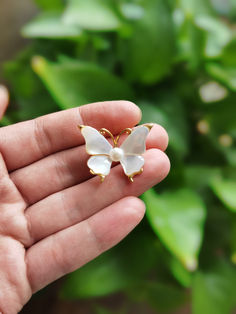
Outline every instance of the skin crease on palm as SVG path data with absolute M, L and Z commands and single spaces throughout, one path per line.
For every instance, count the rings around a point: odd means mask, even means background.
M 147 139 L 147 150 L 144 155 L 145 161 L 144 172 L 134 178 L 134 183 L 130 183 L 124 174 L 121 165 L 115 165 L 102 184 L 99 177 L 90 175 L 86 162 L 89 156 L 85 153 L 84 140 L 77 128 L 78 124 L 89 125 L 97 129 L 104 127 L 110 130 L 113 134 L 117 134 L 126 127 L 132 127 L 139 123 L 141 116 L 139 108 L 131 102 L 123 101 L 114 101 L 91 104 L 52 114 L 32 120 L 1 128 L 0 133 L 0 292 L 0 314 L 14 314 L 18 313 L 34 293 L 65 274 L 75 270 L 121 241 L 140 221 L 143 217 L 145 212 L 145 206 L 138 196 L 165 178 L 169 171 L 170 166 L 168 158 L 164 152 L 168 143 L 168 137 L 166 132 L 160 125 L 154 125 Z M 8 103 L 8 95 L 6 89 L 0 87 L 0 118 L 3 115 Z

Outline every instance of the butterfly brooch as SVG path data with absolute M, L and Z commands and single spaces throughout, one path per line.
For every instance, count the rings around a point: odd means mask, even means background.
M 124 129 L 120 134 L 114 137 L 110 131 L 104 128 L 99 131 L 94 128 L 89 126 L 79 125 L 78 126 L 85 140 L 85 145 L 87 153 L 92 156 L 88 160 L 87 164 L 92 174 L 100 176 L 102 183 L 105 178 L 110 172 L 112 162 L 120 162 L 123 168 L 125 174 L 132 183 L 134 176 L 143 172 L 144 160 L 142 156 L 146 150 L 146 146 L 145 144 L 147 136 L 153 125 L 151 124 L 143 124 L 145 125 L 138 126 L 132 129 L 128 128 Z M 128 136 L 118 148 L 118 143 L 121 135 L 126 133 Z M 106 134 L 110 136 L 114 145 L 112 146 L 105 137 Z

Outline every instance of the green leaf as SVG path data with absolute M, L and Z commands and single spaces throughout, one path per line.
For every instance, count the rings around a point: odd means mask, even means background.
M 231 256 L 231 260 L 234 265 L 236 265 L 236 215 L 234 215 L 231 220 L 231 224 L 230 237 L 229 245 L 230 245 Z
M 93 102 L 109 100 L 130 99 L 133 97 L 131 89 L 124 81 L 96 65 L 95 64 L 81 61 L 63 59 L 58 63 L 52 63 L 42 57 L 35 57 L 33 60 L 33 68 L 43 81 L 50 92 L 62 109 L 65 109 Z
M 201 29 L 205 30 L 206 32 L 206 40 L 205 55 L 208 57 L 218 57 L 221 55 L 224 48 L 230 42 L 232 35 L 230 29 L 224 23 L 217 19 L 209 16 L 203 16 L 197 16 L 195 20 L 196 25 Z
M 214 106 L 210 106 L 206 109 L 204 113 L 205 113 L 204 119 L 209 123 L 210 131 L 213 135 L 213 136 L 217 138 L 221 135 L 224 134 L 228 134 L 232 136 L 236 135 L 236 115 L 232 114 L 233 111 L 234 113 L 236 97 L 232 98 L 232 99 L 228 98 L 224 99 L 220 102 L 219 103 L 215 103 Z
M 191 165 L 186 165 L 184 170 L 184 174 L 185 182 L 186 186 L 196 189 L 202 189 L 209 185 L 211 181 L 215 178 L 218 178 L 221 173 L 221 169 L 217 167 L 213 167 L 208 165 L 200 165 L 195 164 Z
M 236 57 L 235 59 L 236 51 L 236 37 L 235 35 L 232 39 L 224 49 L 222 54 L 221 59 L 222 63 L 227 66 L 236 67 Z
M 194 22 L 192 18 L 193 17 L 189 17 L 185 19 L 184 23 L 180 29 L 177 43 L 179 47 L 179 56 L 176 61 L 183 61 L 187 60 L 189 68 L 194 70 L 196 69 L 201 65 L 205 43 L 205 35 L 204 31 L 199 28 Z
M 78 38 L 81 34 L 81 30 L 78 26 L 72 25 L 64 24 L 61 18 L 61 12 L 55 12 L 50 11 L 48 12 L 44 12 L 40 14 L 33 20 L 27 24 L 23 27 L 22 32 L 23 36 L 27 37 L 52 38 Z
M 187 189 L 181 189 L 176 191 L 166 192 L 159 196 L 154 190 L 150 190 L 143 194 L 147 207 L 147 217 L 154 231 L 160 238 L 162 242 L 183 264 L 187 269 L 191 271 L 196 269 L 198 261 L 197 260 L 203 236 L 203 226 L 206 214 L 206 208 L 199 196 L 191 190 Z
M 119 29 L 121 25 L 121 22 L 119 17 L 110 0 L 69 0 L 68 5 L 65 11 L 63 19 L 65 23 L 76 25 L 83 28 L 88 30 L 101 31 L 107 31 Z
M 177 153 L 181 156 L 187 155 L 188 147 L 188 129 L 185 110 L 182 104 L 174 92 L 169 95 L 167 93 L 162 96 L 158 97 L 155 105 L 147 102 L 139 102 L 138 104 L 143 113 L 142 118 L 142 122 L 146 123 L 147 121 L 157 123 L 163 126 L 167 130 L 169 137 L 169 146 Z
M 144 11 L 144 10 L 142 6 L 137 4 L 138 3 L 133 3 L 123 2 L 125 3 L 121 3 L 120 8 L 120 12 L 121 10 L 122 15 L 128 19 L 133 20 L 138 20 L 143 17 Z
M 192 70 L 198 70 L 202 63 L 204 57 L 211 58 L 217 56 L 221 53 L 223 48 L 228 42 L 230 32 L 226 25 L 218 19 L 214 18 L 214 14 L 210 0 L 180 0 L 178 3 L 178 9 L 176 9 L 173 16 L 177 31 L 177 42 L 179 54 L 176 59 L 178 61 L 188 61 L 188 67 Z
M 229 164 L 233 166 L 234 167 L 236 167 L 236 149 L 234 148 L 230 148 L 232 149 L 226 149 L 224 152 Z
M 12 123 L 21 120 L 26 120 L 35 118 L 42 115 L 50 113 L 59 109 L 57 105 L 52 98 L 40 80 L 37 76 L 32 70 L 30 65 L 30 61 L 31 49 L 27 49 L 21 54 L 13 61 L 7 62 L 4 66 L 4 75 L 7 79 L 10 84 L 11 103 L 17 103 L 17 107 L 11 110 L 11 105 L 7 113 L 7 115 Z
M 215 63 L 210 63 L 206 65 L 206 69 L 207 71 L 210 75 L 224 84 L 234 91 L 236 91 L 236 67 L 227 66 L 223 66 L 219 64 Z
M 228 2 L 223 2 L 220 0 L 212 0 L 211 2 L 214 9 L 214 10 L 217 14 L 218 15 L 222 16 L 222 18 L 224 17 L 228 17 L 230 15 L 230 11 L 231 7 L 230 2 L 232 0 L 226 1 Z
M 211 4 L 209 0 L 197 0 L 199 1 L 193 0 L 180 0 L 179 3 L 180 8 L 184 11 L 185 15 L 190 16 L 195 16 L 200 14 L 211 15 L 213 14 L 213 12 Z
M 61 295 L 62 297 L 71 299 L 97 297 L 117 292 L 139 283 L 156 261 L 155 251 L 153 243 L 154 239 L 149 233 L 141 232 L 135 232 L 127 238 L 127 239 L 111 250 L 104 253 L 80 269 L 69 275 L 61 291 Z
M 194 277 L 193 286 L 193 314 L 200 314 L 204 313 L 211 314 L 229 314 L 233 313 L 232 311 L 236 305 L 236 295 L 235 291 L 236 279 L 236 272 L 234 268 L 224 262 L 206 272 L 197 272 Z
M 215 178 L 217 179 L 213 180 L 212 179 L 211 186 L 214 192 L 217 196 L 224 204 L 226 207 L 235 212 L 236 212 L 236 181 L 223 179 Z
M 171 260 L 170 264 L 170 268 L 172 273 L 176 279 L 182 286 L 186 287 L 190 287 L 192 280 L 192 273 L 191 273 L 184 268 L 182 264 L 177 259 L 173 257 Z
M 120 260 L 113 255 L 112 252 L 108 252 L 97 258 L 92 262 L 88 264 L 68 277 L 64 285 L 62 292 L 62 297 L 71 299 L 82 298 L 96 297 L 105 295 L 116 292 L 127 286 L 129 283 L 129 278 L 124 277 L 122 267 L 119 266 Z
M 233 19 L 231 20 L 235 20 L 236 18 L 236 4 L 235 0 L 229 0 L 230 10 L 229 14 L 230 12 L 230 17 Z
M 157 282 L 147 281 L 143 283 L 138 287 L 137 291 L 134 291 L 132 297 L 136 302 L 143 302 L 147 303 L 155 310 L 159 313 L 173 313 L 173 311 L 177 309 L 185 303 L 188 297 L 184 290 L 177 287 L 164 282 L 160 282 L 160 280 Z
M 160 80 L 167 75 L 170 71 L 175 52 L 175 48 L 173 30 L 173 25 L 170 12 L 166 3 L 164 0 L 142 0 L 144 10 L 143 17 L 136 21 L 133 26 L 134 28 L 131 37 L 121 42 L 120 49 L 121 57 L 123 61 L 125 72 L 128 79 L 134 81 L 139 81 L 146 84 L 151 84 Z
M 152 307 L 158 311 L 170 311 L 176 309 L 185 303 L 186 299 L 187 299 L 186 295 L 183 290 L 177 288 L 173 286 L 169 285 L 165 283 L 149 283 L 146 287 L 148 295 L 147 299 Z
M 0 126 L 7 126 L 13 123 L 12 122 L 6 115 L 3 117 L 2 118 L 0 121 Z
M 63 9 L 64 5 L 63 4 L 63 0 L 49 0 L 51 1 L 45 0 L 34 0 L 38 6 L 44 10 L 54 10 Z
M 236 99 L 233 95 L 230 97 L 228 97 L 219 102 L 212 105 L 205 109 L 204 114 L 204 121 L 209 129 L 206 135 L 208 139 L 217 151 L 221 153 L 232 166 L 236 166 L 236 150 L 234 146 L 234 141 L 236 138 L 236 115 L 232 114 L 235 109 L 235 103 Z

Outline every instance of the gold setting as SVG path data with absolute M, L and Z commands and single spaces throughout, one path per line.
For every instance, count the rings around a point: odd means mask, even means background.
M 84 128 L 85 126 L 85 125 L 77 125 L 78 128 L 81 132 L 82 128 Z
M 98 175 L 100 178 L 101 182 L 103 182 L 105 178 L 105 176 L 101 174 L 97 173 L 96 173 L 92 170 L 90 168 L 90 173 L 94 175 Z
M 154 125 L 153 123 L 148 123 L 143 125 L 143 126 L 147 127 L 149 130 L 150 132 L 151 130 Z
M 143 166 L 140 170 L 141 171 L 136 172 L 131 175 L 127 176 L 131 183 L 132 182 L 133 184 L 134 180 L 133 177 L 136 175 L 138 175 L 142 173 L 144 169 L 143 170 Z
M 114 146 L 114 147 L 118 147 L 118 143 L 120 138 L 122 134 L 126 134 L 125 133 L 129 135 L 132 133 L 133 129 L 129 128 L 127 128 L 123 130 L 115 137 L 113 135 L 108 129 L 104 128 L 103 128 L 98 131 L 104 136 L 106 135 L 106 134 L 110 136 L 113 142 Z M 140 174 L 144 171 L 143 166 L 140 170 L 140 171 L 132 173 L 131 175 L 126 175 L 131 183 L 135 182 L 134 181 L 134 176 Z M 92 170 L 90 168 L 90 173 L 94 175 L 98 175 L 100 177 L 101 183 L 103 182 L 106 176 L 100 173 L 96 173 Z M 154 125 L 155 124 L 149 123 L 148 124 L 144 124 L 141 126 L 144 126 L 148 128 L 150 133 L 150 131 Z M 91 156 L 105 156 L 107 155 L 103 154 L 90 155 L 86 149 L 87 154 Z M 86 126 L 84 125 L 79 125 L 77 126 L 80 131 Z

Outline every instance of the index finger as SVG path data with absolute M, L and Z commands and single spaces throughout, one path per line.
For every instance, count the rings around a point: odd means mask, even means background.
M 3 156 L 9 171 L 21 168 L 53 153 L 83 144 L 84 140 L 77 127 L 78 124 L 89 125 L 99 129 L 104 127 L 108 129 L 114 134 L 118 133 L 125 128 L 134 126 L 141 120 L 141 111 L 136 105 L 128 101 L 109 101 L 90 104 L 83 106 L 51 114 L 32 120 L 1 128 L 0 131 L 0 150 Z
M 2 118 L 8 105 L 9 100 L 9 96 L 8 91 L 6 87 L 2 85 L 0 85 L 0 119 Z

